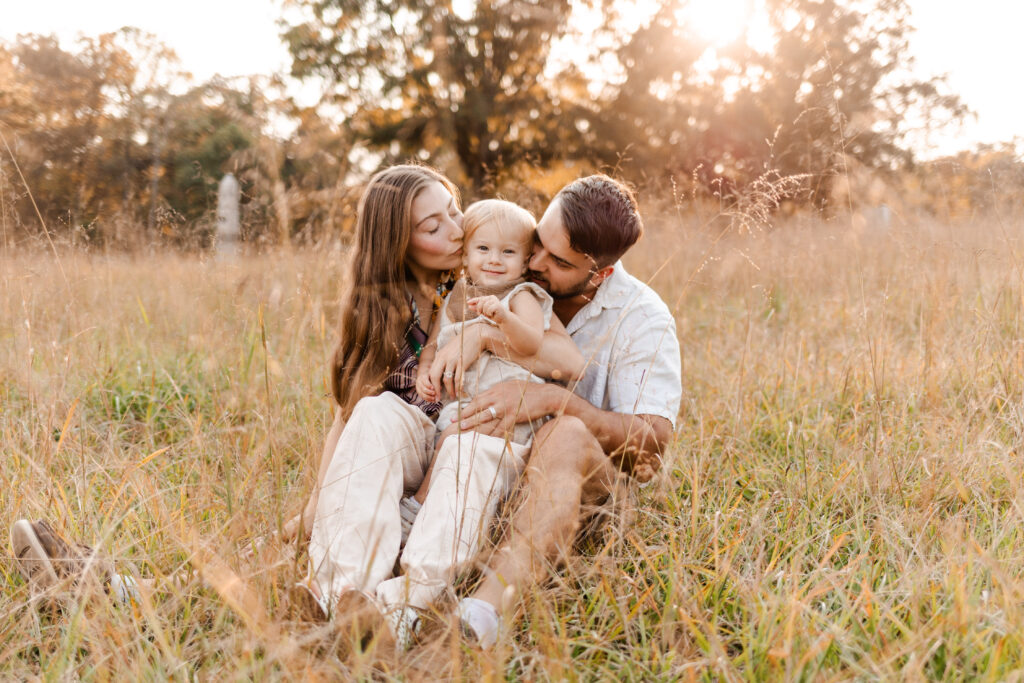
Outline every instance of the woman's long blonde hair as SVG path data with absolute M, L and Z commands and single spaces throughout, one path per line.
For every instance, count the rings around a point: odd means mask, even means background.
M 355 247 L 350 260 L 349 286 L 343 298 L 339 327 L 339 341 L 332 358 L 332 392 L 346 419 L 360 398 L 381 392 L 384 381 L 397 364 L 410 320 L 407 284 L 409 278 L 406 262 L 413 227 L 412 204 L 419 193 L 433 182 L 440 182 L 458 202 L 457 190 L 449 180 L 431 167 L 417 165 L 397 165 L 374 174 L 361 197 L 357 211 Z

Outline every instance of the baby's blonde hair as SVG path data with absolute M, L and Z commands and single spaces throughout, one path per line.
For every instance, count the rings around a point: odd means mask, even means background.
M 510 233 L 518 238 L 527 247 L 527 255 L 532 247 L 536 228 L 536 220 L 529 211 L 512 202 L 496 199 L 488 199 L 474 202 L 465 210 L 463 224 L 464 244 L 468 244 L 473 235 L 483 224 L 496 224 L 498 228 L 503 234 Z

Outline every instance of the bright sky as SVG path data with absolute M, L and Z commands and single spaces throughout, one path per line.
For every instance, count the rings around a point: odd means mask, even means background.
M 132 25 L 154 34 L 177 52 L 185 68 L 200 82 L 217 73 L 226 76 L 285 71 L 290 61 L 279 37 L 280 0 L 173 0 L 169 2 L 148 2 L 137 0 L 37 0 L 7 3 L 0 24 L 0 39 L 11 40 L 19 33 L 54 33 L 68 47 L 79 32 L 92 35 Z M 950 85 L 978 115 L 977 121 L 968 121 L 962 130 L 944 140 L 934 140 L 934 153 L 947 153 L 977 142 L 996 142 L 1024 135 L 1024 89 L 1019 86 L 1022 47 L 1021 28 L 1024 24 L 1024 4 L 1005 0 L 972 0 L 968 5 L 959 0 L 910 0 L 917 32 L 911 41 L 921 74 L 949 74 Z M 711 12 L 707 21 L 726 21 L 737 13 Z
M 0 16 L 0 39 L 10 40 L 20 33 L 56 34 L 65 48 L 72 48 L 75 37 L 80 33 L 92 36 L 116 30 L 124 26 L 133 26 L 156 35 L 159 40 L 174 49 L 186 70 L 190 71 L 199 83 L 216 74 L 232 76 L 285 71 L 289 64 L 287 51 L 280 39 L 277 22 L 281 15 L 280 2 L 273 0 L 175 0 L 156 2 L 145 0 L 33 0 L 7 3 Z

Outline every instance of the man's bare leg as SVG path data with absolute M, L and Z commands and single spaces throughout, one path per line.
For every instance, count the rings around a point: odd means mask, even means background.
M 580 526 L 582 505 L 597 504 L 606 499 L 612 490 L 618 471 L 583 422 L 574 417 L 562 416 L 549 421 L 538 430 L 526 469 L 525 481 L 518 495 L 519 503 L 512 517 L 510 536 L 492 557 L 481 585 L 471 597 L 491 604 L 500 614 L 502 607 L 502 598 L 509 585 L 518 592 L 545 579 L 551 562 L 562 564 L 566 561 Z

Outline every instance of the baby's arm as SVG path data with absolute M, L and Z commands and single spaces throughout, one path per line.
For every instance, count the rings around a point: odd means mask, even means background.
M 524 291 L 512 297 L 506 309 L 495 296 L 476 297 L 467 301 L 467 305 L 494 322 L 506 338 L 509 348 L 515 352 L 524 356 L 533 356 L 540 348 L 544 330 L 544 316 L 540 304 L 530 292 Z
M 473 341 L 485 350 L 531 370 L 536 376 L 555 380 L 567 384 L 582 378 L 586 369 L 586 363 L 576 345 L 557 316 L 552 316 L 550 329 L 545 332 L 540 350 L 529 358 L 516 353 L 510 348 L 504 335 L 495 326 L 473 326 L 479 337 Z
M 437 318 L 434 322 L 427 341 L 420 354 L 417 372 L 416 385 L 417 392 L 422 399 L 436 403 L 440 397 L 439 387 L 435 386 L 430 376 L 430 370 L 437 351 L 437 341 L 441 325 L 441 321 Z

